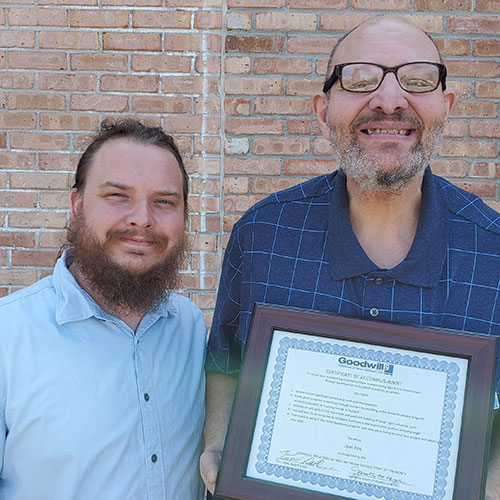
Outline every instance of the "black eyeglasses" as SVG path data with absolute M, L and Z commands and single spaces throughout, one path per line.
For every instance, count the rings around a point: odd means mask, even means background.
M 388 73 L 393 73 L 402 89 L 412 93 L 422 93 L 434 91 L 442 83 L 442 89 L 446 90 L 446 68 L 443 64 L 428 62 L 411 62 L 392 67 L 388 67 L 373 63 L 357 62 L 336 65 L 331 75 L 324 83 L 323 92 L 327 93 L 339 78 L 342 89 L 351 92 L 371 92 L 377 90 Z

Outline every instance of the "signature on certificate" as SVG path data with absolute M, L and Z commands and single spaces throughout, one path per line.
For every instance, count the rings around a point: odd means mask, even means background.
M 370 471 L 364 471 L 356 466 L 352 466 L 348 477 L 350 480 L 366 482 L 377 485 L 395 488 L 407 487 L 411 485 L 400 479 L 388 474 L 379 473 Z
M 331 471 L 338 470 L 331 466 L 331 461 L 327 458 L 305 452 L 286 450 L 281 450 L 276 458 L 276 462 L 281 465 L 302 466 L 307 466 Z

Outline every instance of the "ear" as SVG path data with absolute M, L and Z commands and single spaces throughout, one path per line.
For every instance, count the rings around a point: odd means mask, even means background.
M 326 94 L 322 92 L 313 95 L 313 108 L 322 134 L 326 139 L 330 140 L 330 128 L 328 122 L 328 102 Z
M 74 188 L 73 188 L 70 193 L 70 211 L 71 219 L 73 219 L 77 213 L 81 211 L 82 205 L 83 204 L 82 193 L 81 193 Z
M 445 117 L 447 118 L 450 112 L 455 101 L 455 93 L 451 90 L 447 89 L 447 90 L 443 92 L 443 97 L 445 104 L 445 110 L 446 108 Z

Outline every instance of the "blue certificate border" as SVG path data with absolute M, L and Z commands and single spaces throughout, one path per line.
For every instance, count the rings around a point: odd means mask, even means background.
M 339 490 L 389 500 L 443 500 L 447 482 L 452 431 L 455 415 L 458 383 L 459 366 L 454 362 L 440 361 L 423 356 L 401 354 L 324 342 L 283 337 L 280 341 L 273 374 L 255 467 L 258 472 L 268 475 Z M 294 349 L 346 356 L 367 360 L 442 372 L 446 373 L 446 385 L 435 478 L 432 496 L 416 494 L 394 488 L 371 485 L 358 481 L 338 478 L 333 476 L 305 471 L 289 467 L 269 463 L 268 458 L 287 357 L 290 349 Z

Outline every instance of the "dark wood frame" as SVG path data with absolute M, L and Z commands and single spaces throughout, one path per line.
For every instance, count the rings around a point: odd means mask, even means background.
M 454 331 L 343 317 L 315 311 L 260 304 L 256 304 L 254 311 L 242 368 L 234 403 L 215 494 L 218 499 L 240 500 L 349 500 L 349 497 L 328 494 L 282 485 L 245 476 L 269 353 L 274 329 L 391 347 L 468 359 L 468 370 L 453 500 L 481 500 L 484 495 L 489 444 L 493 412 L 492 406 L 497 355 L 497 337 L 473 334 Z

